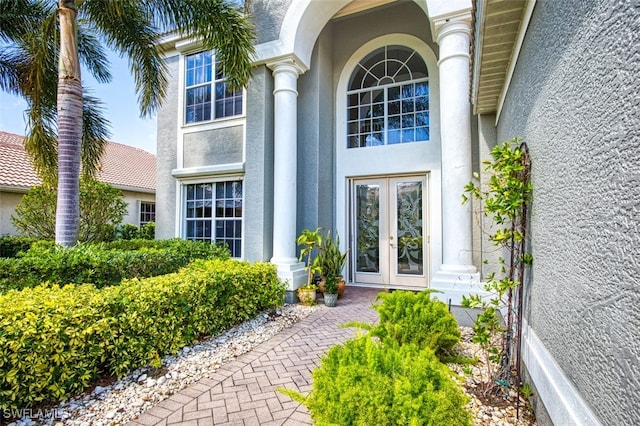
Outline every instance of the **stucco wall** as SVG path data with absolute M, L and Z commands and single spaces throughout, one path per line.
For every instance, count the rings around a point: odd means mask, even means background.
M 167 96 L 162 107 L 158 110 L 157 121 L 157 163 L 156 202 L 156 238 L 161 239 L 175 237 L 176 192 L 176 180 L 171 176 L 171 171 L 177 167 L 177 142 L 178 114 L 177 110 L 179 89 L 178 76 L 179 56 L 176 55 L 166 59 L 169 70 Z
M 123 219 L 122 223 L 129 223 L 134 225 L 139 226 L 139 219 L 140 215 L 139 206 L 140 201 L 149 202 L 155 202 L 155 195 L 149 193 L 129 191 L 123 191 L 124 200 L 127 204 L 127 213 Z
M 18 233 L 11 221 L 11 216 L 15 214 L 15 209 L 22 198 L 24 194 L 22 193 L 0 191 L 0 236 L 5 235 L 17 235 Z M 124 200 L 127 204 L 127 213 L 123 218 L 122 223 L 129 223 L 139 226 L 139 201 L 144 201 L 153 202 L 155 199 L 155 195 L 150 193 L 129 191 L 123 191 Z
M 255 26 L 256 40 L 256 44 L 264 43 L 278 39 L 285 14 L 292 0 L 255 0 L 250 3 L 250 14 Z
M 433 40 L 426 16 L 421 8 L 411 1 L 391 7 L 386 7 L 376 11 L 346 17 L 335 21 L 333 26 L 334 46 L 334 65 L 336 70 L 334 84 L 336 85 L 341 71 L 347 61 L 357 49 L 370 40 L 383 35 L 397 33 L 414 35 L 426 42 L 433 51 L 437 54 L 439 50 Z
M 243 126 L 233 126 L 220 129 L 187 133 L 183 136 L 183 167 L 185 168 L 234 163 L 239 163 L 243 161 Z
M 640 424 L 640 292 L 638 277 L 640 273 L 640 200 L 637 195 L 640 176 L 640 17 L 637 1 L 592 1 L 537 1 L 498 126 L 498 141 L 521 135 L 529 145 L 533 163 L 532 175 L 534 192 L 531 223 L 531 243 L 534 260 L 527 318 L 530 325 L 600 420 L 609 425 Z
M 325 231 L 334 228 L 335 224 L 334 202 L 335 196 L 334 182 L 335 170 L 334 146 L 333 99 L 332 79 L 333 71 L 332 55 L 333 41 L 330 23 L 320 35 L 313 51 L 311 69 L 299 78 L 298 116 L 298 162 L 297 166 L 298 182 L 297 213 L 298 235 L 304 228 L 311 229 L 322 227 Z
M 5 235 L 17 235 L 17 231 L 13 225 L 10 217 L 15 213 L 15 209 L 24 194 L 20 193 L 0 191 L 0 236 Z
M 254 68 L 252 77 L 247 88 L 246 123 L 246 162 L 244 188 L 244 256 L 248 261 L 269 260 L 272 255 L 273 217 L 273 104 L 273 79 L 270 70 L 263 66 Z

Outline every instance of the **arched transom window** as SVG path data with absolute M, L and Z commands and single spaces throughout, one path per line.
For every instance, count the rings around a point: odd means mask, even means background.
M 425 141 L 429 141 L 429 92 L 427 67 L 424 61 L 416 51 L 402 46 L 392 45 L 377 49 L 360 61 L 350 78 L 347 95 L 347 148 L 355 148 Z

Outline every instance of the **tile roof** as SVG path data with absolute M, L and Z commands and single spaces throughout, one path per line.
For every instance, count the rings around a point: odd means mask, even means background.
M 107 142 L 97 177 L 102 182 L 108 183 L 121 189 L 134 190 L 145 192 L 155 192 L 156 170 L 156 156 L 141 149 L 113 142 Z M 0 187 L 26 190 L 32 186 L 39 185 L 41 181 L 36 174 L 29 157 L 26 152 L 23 145 L 24 137 L 17 135 L 0 131 Z

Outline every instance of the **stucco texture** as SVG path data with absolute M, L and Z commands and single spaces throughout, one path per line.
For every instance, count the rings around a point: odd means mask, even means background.
M 177 167 L 177 149 L 176 130 L 178 126 L 177 112 L 179 87 L 178 80 L 179 56 L 167 57 L 167 64 L 169 71 L 169 84 L 167 90 L 167 96 L 163 105 L 158 111 L 157 120 L 157 151 L 156 216 L 156 238 L 161 239 L 175 237 L 176 190 L 176 181 L 170 172 Z
M 531 244 L 534 261 L 529 291 L 527 319 L 544 344 L 603 424 L 612 425 L 640 424 L 640 287 L 640 199 L 637 194 L 640 180 L 640 3 L 636 1 L 573 1 L 537 1 L 498 124 L 498 141 L 520 136 L 528 143 L 533 161 L 532 179 L 534 191 L 531 222 Z
M 249 5 L 250 11 L 250 15 L 254 23 L 256 36 L 256 44 L 264 43 L 278 39 L 285 14 L 292 0 L 264 0 L 260 1 L 252 1 Z

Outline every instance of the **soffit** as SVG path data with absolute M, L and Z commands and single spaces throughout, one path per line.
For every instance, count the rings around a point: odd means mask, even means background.
M 476 2 L 476 39 L 474 50 L 475 67 L 474 72 L 474 112 L 478 114 L 495 112 L 506 80 L 507 74 L 522 22 L 526 4 L 526 0 L 485 0 Z

